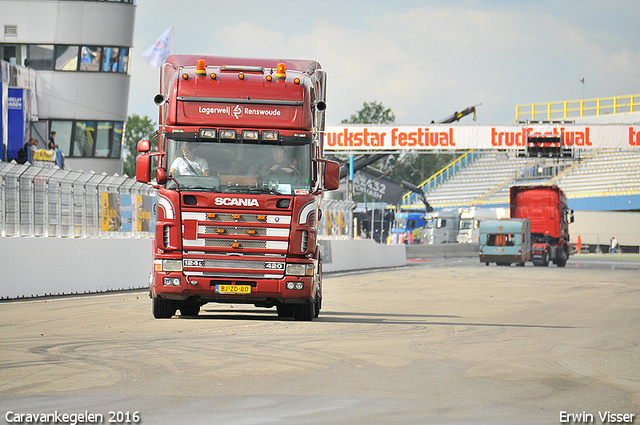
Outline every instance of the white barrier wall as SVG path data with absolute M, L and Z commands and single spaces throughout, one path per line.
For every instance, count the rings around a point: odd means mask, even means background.
M 110 239 L 92 238 L 47 238 L 25 237 L 0 237 L 0 265 L 2 272 L 0 283 L 0 299 L 9 299 L 55 295 L 93 293 L 111 291 L 148 288 L 152 262 L 152 239 L 114 238 Z M 323 270 L 327 272 L 401 266 L 406 264 L 405 245 L 380 245 L 371 240 L 323 240 Z
M 370 239 L 357 239 L 355 240 L 319 240 L 323 250 L 322 256 L 323 262 L 323 271 L 328 272 L 369 269 L 374 268 L 396 267 L 406 265 L 406 245 L 401 244 L 397 245 L 389 245 L 379 244 Z
M 2 272 L 0 283 L 0 298 L 14 298 L 83 293 L 91 293 L 125 289 L 145 288 L 149 287 L 149 276 L 152 266 L 152 239 L 109 239 L 5 237 L 0 239 L 0 265 Z

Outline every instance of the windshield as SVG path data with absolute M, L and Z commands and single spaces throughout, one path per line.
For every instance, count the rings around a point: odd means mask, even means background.
M 404 229 L 406 228 L 407 220 L 406 218 L 399 218 L 398 220 L 397 218 L 394 227 L 394 228 L 399 229 Z
M 167 161 L 168 175 L 173 178 L 167 181 L 167 188 L 176 188 L 176 181 L 180 190 L 205 191 L 224 193 L 269 193 L 286 195 L 309 194 L 311 187 L 311 145 L 281 145 L 188 141 L 178 141 L 167 138 Z
M 459 229 L 471 229 L 473 226 L 474 219 L 464 219 L 460 221 Z

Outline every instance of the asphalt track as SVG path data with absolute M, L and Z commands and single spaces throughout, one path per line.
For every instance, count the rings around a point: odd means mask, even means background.
M 141 291 L 92 296 L 0 302 L 0 412 L 3 423 L 28 423 L 26 414 L 87 414 L 96 416 L 81 423 L 205 424 L 559 424 L 571 414 L 588 415 L 569 423 L 603 423 L 599 416 L 605 412 L 630 415 L 639 424 L 640 405 L 640 261 L 637 256 L 573 256 L 565 268 L 511 267 L 485 266 L 473 258 L 413 261 L 405 268 L 325 276 L 323 311 L 313 323 L 278 319 L 274 311 L 242 305 L 207 304 L 199 317 L 153 320 L 148 295 Z

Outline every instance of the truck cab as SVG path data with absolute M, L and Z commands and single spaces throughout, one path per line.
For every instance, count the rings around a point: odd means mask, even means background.
M 136 177 L 141 182 L 151 182 L 151 158 L 159 158 L 154 184 L 157 190 L 157 216 L 150 293 L 154 318 L 170 318 L 179 310 L 182 315 L 197 315 L 201 306 L 210 302 L 252 304 L 258 307 L 276 307 L 279 316 L 308 321 L 319 315 L 322 298 L 322 260 L 317 239 L 321 192 L 339 187 L 339 164 L 323 159 L 322 145 L 324 123 L 326 75 L 316 61 L 237 58 L 190 55 L 171 55 L 161 69 L 161 91 L 154 100 L 159 107 L 158 152 L 151 152 L 149 140 L 139 141 Z
M 397 214 L 394 221 L 392 232 L 394 239 L 397 239 L 398 235 L 403 234 L 410 233 L 414 235 L 414 240 L 416 239 L 414 231 L 425 226 L 426 221 L 425 218 L 425 213 L 420 211 L 405 211 Z
M 444 209 L 439 211 L 435 211 L 427 215 L 425 219 L 425 225 L 421 232 L 421 240 L 423 244 L 434 245 L 442 243 L 456 243 L 459 230 L 460 215 L 458 209 Z

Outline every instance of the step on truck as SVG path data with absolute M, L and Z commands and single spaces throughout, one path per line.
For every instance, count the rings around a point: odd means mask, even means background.
M 535 266 L 548 266 L 551 261 L 559 267 L 565 267 L 570 253 L 570 240 L 568 225 L 573 222 L 573 211 L 568 208 L 565 193 L 556 185 L 524 185 L 510 187 L 510 218 L 518 218 L 529 219 L 532 244 L 532 261 Z
M 317 238 L 320 215 L 320 196 L 323 190 L 337 190 L 339 183 L 339 165 L 323 158 L 322 136 L 324 127 L 326 74 L 316 61 L 230 58 L 193 55 L 171 55 L 161 67 L 161 90 L 154 100 L 159 107 L 159 128 L 156 133 L 158 150 L 153 152 L 149 140 L 139 141 L 136 176 L 138 181 L 151 182 L 152 158 L 158 158 L 154 184 L 157 190 L 156 224 L 150 291 L 154 318 L 170 318 L 179 310 L 181 315 L 197 315 L 203 305 L 210 302 L 252 304 L 258 307 L 276 308 L 278 316 L 308 321 L 319 315 L 322 303 L 322 260 Z

